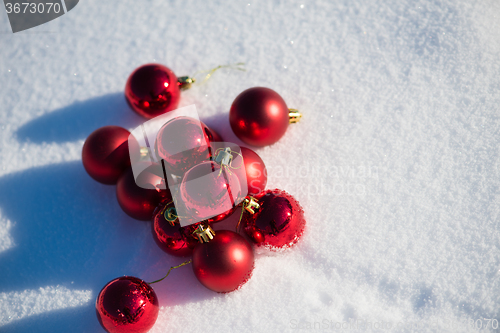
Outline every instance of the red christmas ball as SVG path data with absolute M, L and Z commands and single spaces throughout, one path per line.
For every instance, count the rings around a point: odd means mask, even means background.
M 202 162 L 210 159 L 210 139 L 211 133 L 207 126 L 201 122 L 189 117 L 182 116 L 172 119 L 162 126 L 158 132 L 155 143 L 155 152 L 158 160 L 164 159 L 166 167 L 170 173 L 181 176 L 189 169 Z
M 152 227 L 154 240 L 161 249 L 169 254 L 180 257 L 189 256 L 192 254 L 193 249 L 197 243 L 197 240 L 191 234 L 196 229 L 196 225 L 191 225 L 184 228 L 180 226 L 179 221 L 175 217 L 177 214 L 173 202 L 166 202 L 159 205 L 154 212 Z
M 200 243 L 194 248 L 192 261 L 194 274 L 201 283 L 207 288 L 217 292 L 230 292 L 237 289 L 245 283 L 251 276 L 254 266 L 254 255 L 252 246 L 240 235 L 234 232 L 227 230 L 217 231 L 213 239 L 207 243 Z
M 237 137 L 247 144 L 260 147 L 272 144 L 278 141 L 284 134 L 289 124 L 289 111 L 287 105 L 279 94 L 269 88 L 259 87 L 254 87 L 241 92 L 233 102 L 229 114 L 230 126 Z
M 113 280 L 106 284 L 97 297 L 96 302 L 96 311 L 99 322 L 106 331 L 110 333 L 137 333 L 146 332 L 150 330 L 156 322 L 159 311 L 159 306 L 158 299 L 154 291 L 149 284 L 138 278 L 129 276 L 124 276 Z
M 263 161 L 257 153 L 250 149 L 244 147 L 240 147 L 244 165 L 246 176 L 246 180 L 248 188 L 247 195 L 253 196 L 265 190 L 265 187 L 267 183 L 267 170 L 265 165 Z
M 224 220 L 233 214 L 236 210 L 237 206 L 234 206 L 234 207 L 226 211 L 207 219 L 206 221 L 209 223 L 214 223 L 219 222 Z
M 180 98 L 180 90 L 177 78 L 173 71 L 165 66 L 158 64 L 146 64 L 136 69 L 128 78 L 125 88 L 125 96 L 128 103 L 135 112 L 147 118 L 153 118 L 164 113 L 171 111 L 177 108 Z
M 241 195 L 241 188 L 238 178 L 235 173 L 231 172 L 211 161 L 206 161 L 195 166 L 188 171 L 183 178 L 179 190 L 180 195 L 186 212 L 179 215 L 186 215 L 195 220 L 200 221 L 226 213 L 235 208 L 239 202 L 235 203 Z
M 106 126 L 96 130 L 88 136 L 83 146 L 82 153 L 82 159 L 83 165 L 88 174 L 95 180 L 104 184 L 115 184 L 120 176 L 131 164 L 129 155 L 128 140 L 130 132 L 123 128 L 116 126 Z
M 260 206 L 253 215 L 245 211 L 241 220 L 241 224 L 246 234 L 258 245 L 263 245 L 273 250 L 289 247 L 295 244 L 303 234 L 306 223 L 303 210 L 298 201 L 285 191 L 275 189 L 262 192 L 254 197 L 258 202 Z
M 223 142 L 223 140 L 221 136 L 214 130 L 211 128 L 209 128 L 209 131 L 211 135 L 209 135 L 209 138 L 210 142 Z
M 130 168 L 122 175 L 118 181 L 116 189 L 116 194 L 118 202 L 123 211 L 133 218 L 139 220 L 149 220 L 153 217 L 153 212 L 160 202 L 166 200 L 171 202 L 172 198 L 170 192 L 165 186 L 163 177 L 161 173 L 161 169 L 156 163 L 141 172 L 135 181 L 132 169 Z

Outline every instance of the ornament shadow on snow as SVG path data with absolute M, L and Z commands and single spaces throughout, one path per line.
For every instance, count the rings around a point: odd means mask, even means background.
M 92 301 L 85 300 L 83 292 L 99 291 L 105 281 L 100 278 L 88 278 L 103 276 L 114 270 L 121 271 L 129 266 L 131 257 L 135 255 L 139 246 L 144 246 L 143 240 L 137 236 L 142 230 L 141 223 L 133 223 L 130 219 L 116 218 L 121 212 L 116 205 L 112 187 L 93 182 L 85 173 L 79 160 L 31 168 L 0 177 L 0 187 L 8 190 L 0 191 L 0 207 L 3 219 L 12 220 L 12 226 L 5 231 L 13 242 L 13 246 L 0 252 L 0 266 L 2 270 L 0 292 L 20 298 L 22 293 L 49 295 L 47 289 L 60 284 L 60 292 L 73 295 L 75 307 L 67 307 L 38 314 L 29 312 L 2 324 L 0 331 L 32 331 L 49 332 L 51 327 L 56 327 L 65 332 L 98 332 L 100 327 L 97 320 L 87 320 L 95 315 L 95 307 Z M 161 299 L 161 306 L 177 306 L 209 299 L 211 294 L 200 293 L 195 295 L 191 292 L 193 283 L 198 283 L 190 270 L 186 269 L 169 275 L 170 287 L 166 284 L 156 289 L 159 297 L 175 292 L 179 293 L 175 299 L 166 296 Z M 142 272 L 152 263 L 147 261 L 131 270 Z M 32 296 L 17 301 L 30 308 Z M 25 200 L 31 204 L 18 205 Z
M 56 326 L 60 332 L 99 332 L 99 322 L 88 318 L 95 318 L 95 307 L 89 299 L 93 290 L 99 291 L 103 283 L 98 277 L 115 269 L 125 268 L 143 241 L 136 236 L 141 229 L 140 225 L 129 220 L 115 218 L 121 213 L 115 202 L 111 188 L 92 181 L 86 174 L 78 160 L 30 168 L 0 177 L 0 187 L 7 190 L 0 191 L 0 208 L 3 220 L 12 221 L 12 225 L 5 230 L 13 245 L 0 251 L 1 282 L 0 293 L 16 299 L 16 303 L 28 309 L 32 308 L 34 299 L 43 299 L 46 303 L 41 312 L 25 311 L 19 316 L 3 322 L 0 332 L 48 332 Z M 193 275 L 181 272 L 170 278 L 185 295 L 175 299 L 176 305 L 192 302 L 198 298 L 188 295 L 188 286 L 182 284 Z M 50 308 L 63 294 L 73 300 L 71 304 L 57 303 L 57 308 Z M 109 254 L 110 247 L 121 255 Z M 30 205 L 20 205 L 25 199 Z M 199 295 L 199 300 L 209 296 Z M 171 301 L 166 299 L 162 305 Z
M 135 127 L 144 121 L 141 117 L 132 112 L 128 112 L 129 107 L 123 97 L 123 93 L 111 93 L 93 98 L 74 102 L 70 104 L 46 113 L 27 122 L 18 128 L 15 132 L 15 136 L 18 141 L 22 143 L 28 142 L 36 144 L 51 143 L 58 143 L 62 144 L 80 140 L 84 141 L 91 133 L 104 124 L 112 124 L 126 129 Z
M 216 217 L 236 208 L 244 199 L 248 193 L 247 181 L 243 157 L 241 148 L 236 144 L 225 142 L 214 142 L 212 131 L 200 121 L 195 106 L 191 105 L 168 112 L 152 119 L 132 130 L 128 140 L 129 154 L 134 178 L 138 187 L 161 190 L 169 190 L 179 218 L 179 223 L 183 227 Z M 158 180 L 153 184 L 142 179 L 145 171 L 158 175 L 163 181 Z

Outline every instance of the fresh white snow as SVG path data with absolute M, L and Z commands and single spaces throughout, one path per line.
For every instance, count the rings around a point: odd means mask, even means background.
M 292 125 L 279 143 L 257 150 L 269 169 L 268 188 L 280 188 L 294 195 L 304 207 L 308 225 L 301 243 L 285 253 L 258 252 L 253 278 L 239 291 L 220 295 L 201 286 L 188 266 L 174 271 L 165 281 L 154 285 L 162 307 L 154 332 L 472 332 L 471 322 L 482 332 L 494 332 L 500 318 L 500 113 L 500 1 L 405 0 L 279 1 L 127 0 L 83 0 L 71 11 L 55 21 L 12 35 L 5 10 L 0 13 L 0 332 L 103 332 L 94 313 L 95 297 L 105 283 L 118 276 L 131 275 L 150 281 L 163 276 L 170 266 L 183 262 L 162 252 L 153 241 L 149 223 L 131 219 L 118 208 L 114 186 L 99 185 L 86 174 L 81 163 L 81 149 L 86 136 L 99 127 L 112 124 L 132 129 L 145 121 L 128 109 L 122 93 L 128 75 L 137 67 L 148 62 L 161 62 L 180 76 L 226 64 L 246 62 L 246 73 L 223 68 L 204 84 L 183 92 L 180 106 L 195 104 L 201 119 L 230 142 L 241 143 L 229 128 L 228 111 L 233 99 L 246 88 L 263 85 L 279 92 L 290 106 L 304 112 L 302 122 Z

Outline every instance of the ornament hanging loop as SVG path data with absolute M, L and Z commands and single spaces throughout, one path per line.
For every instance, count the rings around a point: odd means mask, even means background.
M 176 208 L 174 207 L 169 207 L 173 202 L 174 201 L 170 201 L 170 202 L 166 204 L 160 213 L 163 214 L 163 215 L 165 219 L 171 226 L 175 226 L 175 222 L 177 221 L 179 217 L 177 214 Z
M 246 71 L 245 66 L 244 68 L 245 63 L 243 62 L 238 62 L 240 63 L 225 65 L 220 65 L 216 67 L 209 70 L 201 71 L 199 71 L 193 75 L 193 77 L 198 76 L 196 75 L 207 73 L 204 78 L 200 83 L 201 84 L 205 83 L 217 70 L 224 68 L 229 68 L 241 71 Z
M 230 148 L 226 147 L 227 148 L 221 148 L 217 149 L 215 153 L 216 157 L 214 161 L 215 162 L 220 165 L 229 167 L 231 164 L 233 159 L 233 155 L 230 153 L 232 152 Z
M 179 268 L 186 265 L 191 263 L 192 261 L 192 259 L 191 259 L 187 261 L 182 263 L 182 264 L 175 266 L 171 266 L 169 270 L 166 275 L 162 278 L 158 280 L 151 282 L 147 283 L 150 285 L 161 281 L 165 279 L 170 273 L 173 269 Z
M 221 174 L 223 169 L 229 171 L 227 172 L 231 173 L 230 170 L 231 169 L 235 170 L 240 168 L 241 167 L 243 163 L 241 164 L 237 167 L 232 166 L 233 158 L 234 158 L 233 153 L 239 155 L 243 160 L 243 156 L 239 153 L 235 151 L 231 150 L 230 146 L 224 148 L 219 148 L 215 151 L 214 155 L 216 156 L 214 160 L 214 162 L 220 166 L 219 177 Z
M 174 201 L 170 201 L 170 202 L 166 204 L 160 212 L 161 215 L 162 213 L 165 219 L 171 226 L 175 226 L 175 225 L 179 218 L 183 218 L 186 216 L 181 216 L 177 215 L 177 211 L 175 207 L 176 206 L 170 207 L 169 207 L 173 202 Z
M 171 207 L 167 209 L 166 209 L 164 213 L 164 217 L 166 221 L 168 221 L 171 226 L 175 226 L 175 221 L 179 220 L 178 219 L 177 212 L 175 208 L 176 207 Z
M 302 117 L 302 114 L 296 109 L 290 108 L 289 111 L 289 123 L 291 124 L 296 123 L 300 121 Z
M 218 70 L 224 68 L 229 68 L 238 70 L 243 71 L 247 71 L 244 67 L 245 63 L 240 61 L 239 63 L 227 65 L 220 65 L 216 67 L 209 70 L 201 71 L 196 72 L 193 76 L 186 76 L 178 77 L 178 84 L 180 89 L 184 91 L 192 87 L 197 81 L 195 77 L 196 75 L 207 73 L 204 78 L 199 84 L 203 84 Z

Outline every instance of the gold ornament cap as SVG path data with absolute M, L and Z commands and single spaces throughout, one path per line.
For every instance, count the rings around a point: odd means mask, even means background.
M 289 108 L 289 122 L 290 124 L 299 122 L 302 117 L 302 114 L 296 109 Z
M 253 197 L 249 197 L 245 199 L 244 198 L 243 205 L 244 209 L 250 213 L 253 214 L 255 214 L 255 210 L 259 209 L 260 207 L 260 205 L 257 200 Z
M 177 212 L 175 207 L 170 207 L 166 208 L 163 214 L 166 221 L 168 221 L 171 226 L 175 226 L 176 221 L 178 221 L 178 219 Z
M 196 79 L 193 77 L 185 76 L 181 76 L 183 77 L 178 77 L 178 82 L 181 90 L 183 90 L 183 91 L 188 89 L 191 88 L 192 84 L 196 82 Z
M 204 226 L 200 224 L 197 228 L 192 234 L 197 238 L 200 243 L 206 243 L 213 239 L 215 235 L 215 233 L 213 229 L 208 225 Z
M 215 158 L 215 163 L 220 164 L 218 165 L 229 167 L 233 159 L 233 155 L 231 153 L 231 148 L 229 147 L 227 147 L 223 149 L 220 149 Z

